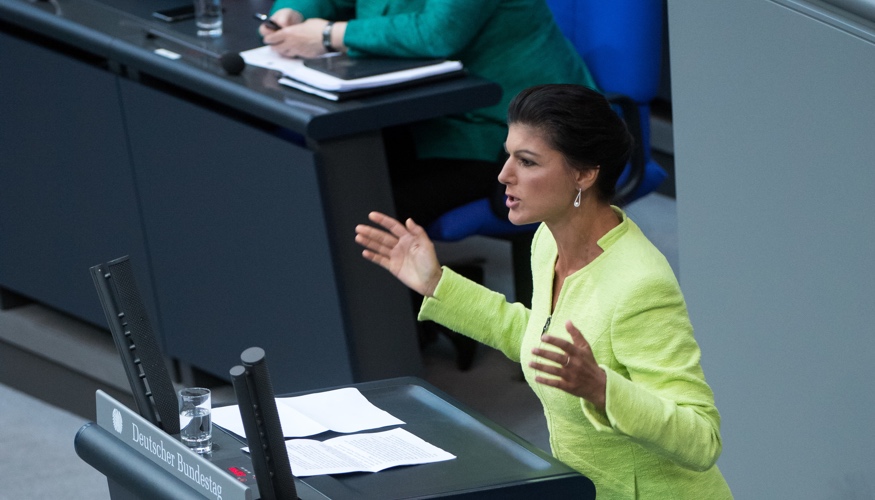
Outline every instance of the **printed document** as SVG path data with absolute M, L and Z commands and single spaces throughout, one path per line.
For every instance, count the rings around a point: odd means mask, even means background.
M 334 474 L 363 471 L 374 472 L 397 466 L 429 463 L 455 459 L 454 455 L 430 444 L 401 428 L 375 433 L 364 433 L 338 437 L 321 442 L 307 439 L 298 439 L 287 441 L 286 445 L 293 474 L 298 477 L 326 474 Z

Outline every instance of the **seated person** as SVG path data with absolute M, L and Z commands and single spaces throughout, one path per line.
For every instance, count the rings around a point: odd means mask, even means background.
M 493 197 L 498 213 L 505 214 L 503 191 L 495 179 L 504 160 L 500 146 L 507 133 L 505 114 L 510 99 L 524 88 L 543 83 L 573 83 L 596 87 L 583 61 L 555 23 L 551 12 L 543 0 L 276 0 L 270 18 L 282 28 L 272 31 L 266 24 L 259 27 L 265 42 L 280 54 L 289 57 L 316 57 L 331 51 L 345 52 L 354 57 L 440 58 L 458 60 L 472 73 L 498 83 L 503 88 L 503 97 L 497 104 L 459 115 L 447 116 L 386 131 L 387 153 L 398 215 L 402 218 L 411 217 L 424 226 L 448 210 L 477 199 Z

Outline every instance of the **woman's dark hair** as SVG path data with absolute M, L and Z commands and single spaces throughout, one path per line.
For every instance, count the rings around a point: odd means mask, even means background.
M 606 98 L 596 91 L 581 85 L 565 84 L 551 84 L 526 88 L 510 102 L 507 121 L 509 125 L 516 124 L 526 125 L 542 131 L 548 144 L 563 155 L 570 167 L 580 170 L 600 167 L 595 186 L 600 199 L 609 203 L 613 198 L 617 181 L 627 162 L 634 146 L 634 140 L 622 119 L 614 112 Z

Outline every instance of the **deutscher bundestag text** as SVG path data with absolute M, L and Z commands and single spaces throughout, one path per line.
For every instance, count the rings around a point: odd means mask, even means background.
M 176 455 L 166 450 L 162 439 L 156 442 L 148 435 L 141 433 L 136 423 L 132 423 L 132 439 L 150 453 L 173 468 L 174 467 L 197 485 L 205 489 L 215 496 L 216 500 L 222 500 L 222 487 L 213 481 L 211 475 L 201 473 L 199 464 L 192 465 L 185 462 L 183 454 L 177 452 Z

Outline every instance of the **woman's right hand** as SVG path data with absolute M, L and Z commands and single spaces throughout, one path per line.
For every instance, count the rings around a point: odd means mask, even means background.
M 304 19 L 301 13 L 290 8 L 283 8 L 276 11 L 270 18 L 275 23 L 282 28 L 301 23 Z M 277 32 L 271 29 L 263 24 L 259 26 L 259 32 L 263 37 Z
M 435 252 L 433 243 L 428 237 L 424 229 L 409 219 L 403 224 L 393 218 L 378 212 L 370 212 L 369 219 L 383 229 L 363 224 L 356 226 L 355 242 L 365 247 L 362 256 L 388 270 L 403 283 L 418 293 L 428 297 L 432 296 L 440 278 L 442 271 Z

